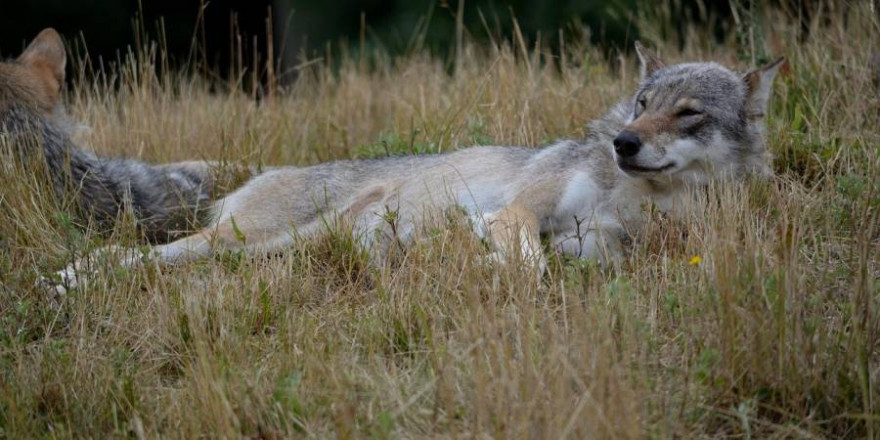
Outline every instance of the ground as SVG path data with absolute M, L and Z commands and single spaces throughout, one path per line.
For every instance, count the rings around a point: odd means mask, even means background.
M 102 238 L 74 223 L 69 207 L 47 195 L 39 174 L 5 166 L 0 205 L 0 437 L 457 438 L 878 438 L 880 367 L 880 258 L 880 95 L 871 82 L 870 57 L 878 50 L 876 17 L 865 6 L 815 23 L 808 38 L 796 40 L 794 21 L 774 14 L 762 43 L 765 52 L 790 60 L 777 81 L 767 121 L 775 178 L 710 187 L 707 203 L 685 221 L 673 221 L 644 207 L 652 226 L 617 270 L 553 255 L 547 276 L 538 281 L 528 267 L 475 264 L 488 251 L 456 213 L 442 213 L 414 243 L 394 249 L 385 262 L 372 261 L 342 229 L 301 242 L 283 254 L 253 258 L 233 253 L 169 268 L 124 269 L 96 260 L 99 275 L 57 308 L 33 282 L 97 245 L 137 243 L 123 220 L 115 234 Z M 453 150 L 479 144 L 539 146 L 558 138 L 582 138 L 587 123 L 635 88 L 637 68 L 632 57 L 609 57 L 589 46 L 567 47 L 563 58 L 514 42 L 491 47 L 468 43 L 452 65 L 416 52 L 396 59 L 377 55 L 369 64 L 344 54 L 303 65 L 295 82 L 257 101 L 234 83 L 209 86 L 201 71 L 161 76 L 162 60 L 143 50 L 103 76 L 84 75 L 67 91 L 69 113 L 92 128 L 83 141 L 96 152 L 157 162 L 215 158 L 232 164 L 305 165 L 338 159 Z M 694 29 L 682 51 L 659 37 L 646 41 L 670 61 L 712 60 L 745 70 L 756 52 L 737 48 L 733 37 L 718 44 Z M 91 72 L 89 65 L 72 62 L 73 72 Z

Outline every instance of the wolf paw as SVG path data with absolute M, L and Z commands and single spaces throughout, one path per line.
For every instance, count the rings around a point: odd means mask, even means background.
M 510 261 L 507 255 L 503 252 L 499 251 L 495 251 L 483 257 L 477 259 L 475 263 L 479 266 L 500 267 L 509 263 Z M 535 272 L 537 279 L 541 279 L 546 271 L 547 267 L 547 263 L 546 258 L 541 254 L 536 255 L 531 255 L 525 259 L 524 263 L 532 267 Z

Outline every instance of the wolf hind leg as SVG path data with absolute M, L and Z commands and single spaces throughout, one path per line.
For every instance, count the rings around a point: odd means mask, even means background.
M 63 298 L 72 289 L 83 283 L 93 271 L 89 266 L 89 259 L 113 257 L 117 266 L 124 267 L 139 267 L 145 260 L 152 261 L 162 265 L 176 264 L 193 261 L 206 257 L 220 250 L 243 250 L 250 254 L 260 251 L 270 251 L 288 246 L 292 243 L 294 236 L 287 229 L 255 230 L 245 227 L 240 230 L 230 217 L 214 226 L 167 244 L 151 247 L 146 254 L 137 249 L 114 246 L 108 246 L 97 250 L 85 258 L 81 258 L 56 274 L 56 279 L 40 278 L 37 283 L 43 286 L 57 298 Z
M 164 245 L 155 246 L 144 252 L 136 248 L 130 248 L 113 245 L 104 247 L 96 250 L 87 255 L 77 259 L 65 268 L 55 273 L 55 278 L 41 277 L 37 280 L 37 284 L 43 287 L 52 294 L 55 301 L 63 299 L 69 291 L 81 285 L 95 271 L 92 262 L 113 257 L 116 266 L 123 267 L 135 267 L 141 265 L 145 257 L 151 257 L 156 261 L 163 264 L 195 260 L 200 257 L 209 255 L 211 251 L 210 243 L 201 232 Z

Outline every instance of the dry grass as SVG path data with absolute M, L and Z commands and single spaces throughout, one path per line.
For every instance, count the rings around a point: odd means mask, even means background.
M 252 259 L 231 252 L 211 260 L 169 268 L 120 269 L 104 266 L 94 282 L 74 293 L 74 302 L 56 311 L 32 282 L 98 243 L 128 242 L 126 231 L 102 240 L 76 228 L 39 186 L 39 177 L 12 166 L 3 167 L 0 207 L 0 437 L 76 437 L 427 438 L 880 438 L 880 313 L 880 217 L 880 96 L 871 84 L 868 60 L 878 49 L 878 28 L 871 12 L 858 5 L 846 18 L 830 15 L 804 44 L 793 45 L 794 22 L 781 16 L 768 20 L 767 51 L 788 56 L 792 68 L 778 80 L 768 131 L 778 179 L 712 188 L 687 222 L 658 218 L 620 271 L 604 271 L 589 263 L 555 258 L 539 289 L 526 267 L 491 268 L 472 264 L 485 250 L 455 213 L 441 214 L 416 243 L 400 248 L 383 263 L 371 265 L 342 230 L 300 243 L 284 255 Z M 259 107 L 243 93 L 214 93 L 194 75 L 157 80 L 148 57 L 109 72 L 107 82 L 81 83 L 71 91 L 69 112 L 94 128 L 88 142 L 98 152 L 161 162 L 202 157 L 249 163 L 306 165 L 328 160 L 415 151 L 447 151 L 479 143 L 539 145 L 558 137 L 582 137 L 585 124 L 635 87 L 633 60 L 617 69 L 589 48 L 570 48 L 560 69 L 539 52 L 468 45 L 453 75 L 439 61 L 418 55 L 379 61 L 373 70 L 346 59 L 336 74 L 318 63 L 304 70 L 288 91 Z M 736 53 L 692 31 L 684 53 L 660 46 L 669 60 L 711 59 L 738 66 Z

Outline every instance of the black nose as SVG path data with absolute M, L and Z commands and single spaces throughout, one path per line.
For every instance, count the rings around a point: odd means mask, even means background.
M 617 154 L 623 157 L 628 157 L 636 155 L 639 151 L 642 145 L 642 143 L 638 135 L 632 131 L 624 130 L 613 140 L 614 149 Z

